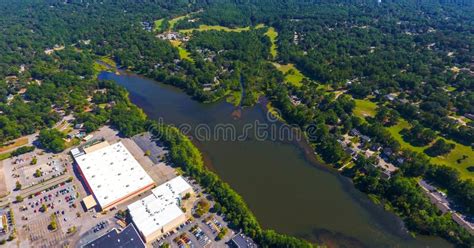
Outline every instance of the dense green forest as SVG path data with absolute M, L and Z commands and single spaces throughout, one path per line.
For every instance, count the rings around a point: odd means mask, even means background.
M 472 1 L 408 1 L 337 0 L 241 1 L 226 0 L 204 1 L 150 1 L 26 0 L 0 2 L 0 112 L 0 142 L 5 143 L 15 138 L 41 130 L 40 141 L 44 147 L 54 151 L 65 149 L 62 134 L 50 130 L 64 115 L 73 114 L 89 133 L 109 122 L 127 136 L 144 131 L 148 120 L 141 110 L 129 102 L 127 92 L 112 82 L 97 82 L 96 77 L 100 69 L 95 61 L 106 56 L 113 59 L 120 67 L 181 88 L 198 101 L 213 101 L 241 95 L 236 104 L 252 106 L 265 96 L 280 111 L 287 122 L 298 125 L 305 131 L 320 159 L 335 167 L 342 167 L 350 158 L 339 141 L 354 128 L 371 138 L 371 144 L 391 149 L 390 161 L 404 160 L 390 179 L 383 178 L 377 170 L 367 170 L 368 161 L 361 159 L 343 174 L 353 178 L 356 188 L 376 196 L 405 220 L 409 229 L 424 234 L 440 235 L 460 246 L 472 247 L 472 236 L 455 224 L 447 214 L 441 214 L 422 193 L 415 180 L 423 178 L 444 190 L 462 213 L 474 216 L 474 165 L 463 165 L 472 160 L 474 137 L 474 48 L 474 5 Z M 297 246 L 301 241 L 262 230 L 241 199 L 214 175 L 202 169 L 198 158 L 190 164 L 194 152 L 185 150 L 173 155 L 175 162 L 206 185 L 215 197 L 225 197 L 220 210 L 264 246 L 280 245 Z M 471 152 L 441 165 L 435 163 L 462 146 Z M 372 115 L 359 115 L 360 102 L 377 104 Z M 177 135 L 166 140 L 177 147 L 187 142 Z M 157 37 L 161 33 L 179 36 L 174 42 Z M 389 131 L 406 122 L 399 134 L 399 140 Z M 290 65 L 292 69 L 284 73 L 279 67 Z M 160 27 L 149 28 L 157 20 L 162 20 Z M 275 30 L 276 38 L 268 35 L 269 27 Z M 295 84 L 288 78 L 302 75 Z M 406 147 L 419 147 L 421 152 Z M 186 60 L 181 54 L 187 52 Z

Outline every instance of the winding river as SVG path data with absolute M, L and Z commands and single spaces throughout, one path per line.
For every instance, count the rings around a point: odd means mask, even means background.
M 129 91 L 132 102 L 143 108 L 150 118 L 181 127 L 183 131 L 188 133 L 205 157 L 206 165 L 216 173 L 243 197 L 263 227 L 304 238 L 315 242 L 324 243 L 331 247 L 447 247 L 451 245 L 440 238 L 421 236 L 413 238 L 406 232 L 400 219 L 371 202 L 366 195 L 356 190 L 348 179 L 332 171 L 312 160 L 305 142 L 299 142 L 286 135 L 271 135 L 272 130 L 283 130 L 283 124 L 268 118 L 265 109 L 260 106 L 240 110 L 225 102 L 203 104 L 195 101 L 178 89 L 158 82 L 123 72 L 119 75 L 107 72 L 99 74 L 100 79 L 114 80 Z M 223 133 L 212 135 L 216 128 L 222 126 L 236 130 L 236 137 L 225 137 Z M 267 135 L 261 135 L 255 126 L 263 126 L 267 131 Z

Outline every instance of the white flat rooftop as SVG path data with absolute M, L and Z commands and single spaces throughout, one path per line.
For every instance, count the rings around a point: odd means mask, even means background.
M 139 231 L 145 236 L 149 235 L 160 229 L 184 213 L 180 207 L 181 194 L 186 191 L 191 189 L 191 186 L 180 176 L 179 176 L 159 186 L 152 190 L 152 194 L 144 198 L 133 203 L 128 206 L 129 211 L 132 218 Z
M 82 172 L 98 203 L 103 208 L 148 186 L 154 182 L 142 167 L 135 159 L 121 142 L 104 147 L 76 158 L 75 159 Z

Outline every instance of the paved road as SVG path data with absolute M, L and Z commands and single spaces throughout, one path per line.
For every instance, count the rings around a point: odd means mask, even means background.
M 21 195 L 24 197 L 26 197 L 30 195 L 31 194 L 50 188 L 50 187 L 58 184 L 67 180 L 71 175 L 68 174 L 70 173 L 67 173 L 60 176 L 54 178 L 47 181 L 33 186 L 27 189 L 21 191 Z

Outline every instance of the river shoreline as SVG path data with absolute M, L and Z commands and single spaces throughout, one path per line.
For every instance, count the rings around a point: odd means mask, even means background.
M 372 241 L 373 238 L 364 238 L 352 235 L 348 235 L 343 232 L 331 230 L 332 228 L 326 229 L 326 226 L 334 226 L 325 224 L 326 220 L 317 225 L 318 227 L 305 228 L 299 227 L 300 231 L 290 226 L 282 229 L 279 223 L 284 223 L 289 221 L 279 221 L 272 217 L 272 214 L 266 213 L 268 209 L 263 206 L 255 205 L 256 203 L 260 204 L 264 203 L 259 198 L 260 193 L 250 193 L 248 187 L 237 183 L 240 179 L 235 177 L 234 173 L 241 173 L 232 169 L 230 173 L 224 171 L 230 169 L 229 165 L 222 165 L 224 164 L 235 163 L 230 161 L 233 155 L 228 157 L 224 155 L 216 154 L 214 149 L 222 149 L 222 145 L 229 145 L 224 143 L 220 145 L 216 143 L 217 147 L 212 144 L 191 139 L 201 152 L 205 161 L 205 165 L 212 171 L 216 172 L 223 180 L 227 182 L 241 194 L 264 228 L 270 228 L 306 239 L 313 242 L 332 244 L 338 244 L 334 247 L 348 245 L 358 247 L 374 247 L 373 244 L 389 244 L 384 239 L 392 240 L 396 237 L 397 242 L 389 241 L 394 245 L 398 243 L 406 243 L 408 247 L 418 247 L 418 245 L 414 245 L 414 240 L 410 236 L 406 231 L 400 218 L 393 214 L 385 211 L 382 206 L 373 204 L 367 196 L 356 189 L 348 178 L 341 176 L 335 169 L 324 164 L 317 160 L 312 148 L 308 141 L 306 140 L 284 142 L 280 145 L 295 147 L 293 149 L 298 152 L 305 163 L 316 170 L 312 169 L 307 172 L 312 173 L 333 175 L 329 177 L 326 176 L 319 179 L 325 181 L 332 177 L 332 181 L 336 180 L 342 189 L 352 202 L 356 202 L 360 206 L 355 209 L 365 209 L 363 215 L 379 216 L 371 221 L 375 228 L 372 232 L 379 233 L 375 239 L 380 241 Z M 166 91 L 171 91 L 162 96 L 163 93 L 155 92 L 159 95 L 150 95 L 151 98 L 145 96 L 150 89 L 140 89 L 143 85 L 132 84 L 136 89 L 136 93 L 131 87 L 130 82 L 125 85 L 121 82 L 120 84 L 129 90 L 133 102 L 145 110 L 147 114 L 151 114 L 150 118 L 153 119 L 159 118 L 162 114 L 155 113 L 160 104 L 156 105 L 155 99 L 166 97 L 170 94 L 184 94 L 185 97 L 179 96 L 180 101 L 194 101 L 179 89 L 173 86 L 162 84 L 156 88 L 162 88 Z M 227 113 L 228 117 L 220 117 L 224 119 L 229 118 L 231 122 L 234 118 L 230 118 L 231 112 L 236 108 L 230 104 L 223 101 L 203 104 L 201 103 L 193 103 L 194 107 L 189 111 L 194 112 L 200 109 L 199 111 L 207 111 L 204 109 L 221 109 L 224 114 Z M 257 104 L 259 105 L 251 108 L 245 108 L 241 109 L 242 113 L 242 120 L 233 120 L 238 122 L 253 118 L 249 115 L 265 116 L 268 111 L 265 107 L 265 104 Z M 120 77 L 128 77 L 133 81 L 143 81 L 147 83 L 159 84 L 159 83 L 142 76 L 126 71 L 119 70 L 121 76 L 117 76 L 115 73 L 110 77 L 116 80 Z M 182 117 L 180 113 L 174 120 L 177 123 L 188 120 L 188 114 Z M 334 210 L 317 210 L 315 211 L 324 211 L 316 214 L 320 218 L 326 215 L 334 215 L 331 213 L 324 214 L 328 211 L 334 212 Z M 427 244 L 432 242 L 426 240 L 437 240 L 436 238 L 420 236 L 423 241 L 421 243 Z M 322 198 L 332 197 L 330 192 L 335 190 L 331 189 L 326 193 L 316 191 L 317 195 L 327 195 Z M 444 247 L 444 241 L 442 246 L 439 241 L 434 241 L 433 247 Z M 315 221 L 306 220 L 307 224 L 320 222 L 316 219 Z M 379 229 L 387 233 L 381 236 Z M 299 166 L 294 168 L 300 170 L 304 168 Z M 149 87 L 153 88 L 156 86 L 147 85 L 143 87 Z M 297 162 L 294 159 L 290 159 L 291 163 Z M 347 208 L 347 204 L 344 204 L 340 207 Z M 294 169 L 289 169 L 289 172 L 294 173 Z M 172 113 L 170 117 L 176 116 L 176 113 Z M 351 210 L 351 212 L 356 212 L 360 210 Z M 248 194 L 254 194 L 256 198 Z M 203 118 L 199 115 L 198 120 Z M 295 223 L 292 225 L 302 226 Z M 192 138 L 192 134 L 187 136 Z M 241 148 L 246 149 L 246 145 Z M 322 184 L 315 182 L 314 184 Z M 342 214 L 340 218 L 344 218 Z M 360 238 L 365 241 L 358 240 Z M 222 116 L 216 113 L 217 116 Z M 181 110 L 179 106 L 176 107 Z M 242 147 L 237 145 L 233 146 Z M 261 112 L 260 114 L 255 112 Z M 298 162 L 300 164 L 304 162 Z M 334 206 L 337 208 L 340 206 Z M 338 221 L 344 221 L 342 219 Z M 305 174 L 298 173 L 301 175 Z M 307 231 L 301 232 L 303 230 Z

